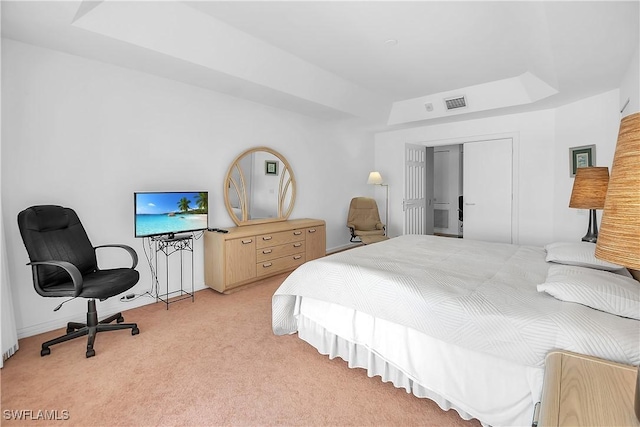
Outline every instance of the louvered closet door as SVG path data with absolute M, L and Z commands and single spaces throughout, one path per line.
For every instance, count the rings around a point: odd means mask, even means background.
M 404 234 L 433 234 L 433 206 L 432 202 L 433 196 L 433 147 L 428 147 L 409 144 L 405 144 L 405 177 L 403 207 L 404 215 Z

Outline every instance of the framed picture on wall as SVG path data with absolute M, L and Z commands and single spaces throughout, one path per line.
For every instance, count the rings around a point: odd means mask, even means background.
M 265 160 L 265 174 L 268 175 L 278 175 L 278 162 L 276 161 L 271 161 L 267 160 L 266 162 Z
M 588 167 L 595 166 L 595 145 L 589 145 L 587 146 L 572 147 L 568 150 L 570 151 L 569 157 L 570 161 L 570 177 L 575 177 L 577 168 L 584 167 Z

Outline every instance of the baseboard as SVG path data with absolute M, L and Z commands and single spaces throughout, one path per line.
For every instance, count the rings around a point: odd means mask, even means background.
M 66 328 L 67 322 L 78 322 L 82 323 L 86 322 L 86 312 L 79 314 L 78 313 L 65 316 L 58 314 L 61 312 L 57 312 L 51 315 L 53 318 L 49 321 L 23 328 L 17 329 L 17 338 L 21 339 L 62 328 Z M 153 297 L 144 297 L 121 301 L 120 296 L 116 296 L 108 300 L 110 303 L 99 307 L 98 312 L 99 319 L 105 318 L 117 313 L 147 305 L 158 303 Z M 207 288 L 205 284 L 194 286 L 194 292 Z M 127 319 L 125 316 L 125 321 L 135 323 L 136 319 Z M 64 306 L 59 310 L 64 311 Z
M 361 246 L 364 244 L 361 242 L 353 242 L 348 244 L 328 249 L 327 248 L 326 255 L 329 255 L 340 252 L 357 247 Z

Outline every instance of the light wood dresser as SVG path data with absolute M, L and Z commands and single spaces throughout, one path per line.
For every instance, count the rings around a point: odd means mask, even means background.
M 640 421 L 636 418 L 634 410 L 634 399 L 637 368 L 596 358 L 563 351 L 556 351 L 547 355 L 542 399 L 538 426 L 640 426 Z
M 324 221 L 315 219 L 298 219 L 228 228 L 228 233 L 212 232 L 207 231 L 204 238 L 205 284 L 221 293 L 227 293 L 267 277 L 290 271 L 307 261 L 325 256 L 326 250 L 326 230 Z

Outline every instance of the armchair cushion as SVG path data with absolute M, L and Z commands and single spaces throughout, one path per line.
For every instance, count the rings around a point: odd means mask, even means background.
M 363 231 L 376 230 L 378 222 L 374 218 L 366 217 L 363 216 L 360 220 L 359 224 L 357 228 L 358 229 Z
M 379 214 L 376 201 L 374 199 L 365 197 L 357 197 L 351 200 L 347 222 L 347 225 L 356 231 L 362 231 L 383 230 L 384 226 L 380 220 Z
M 357 236 L 367 236 L 384 235 L 385 231 L 382 229 L 378 229 L 374 230 L 354 230 L 354 234 Z

